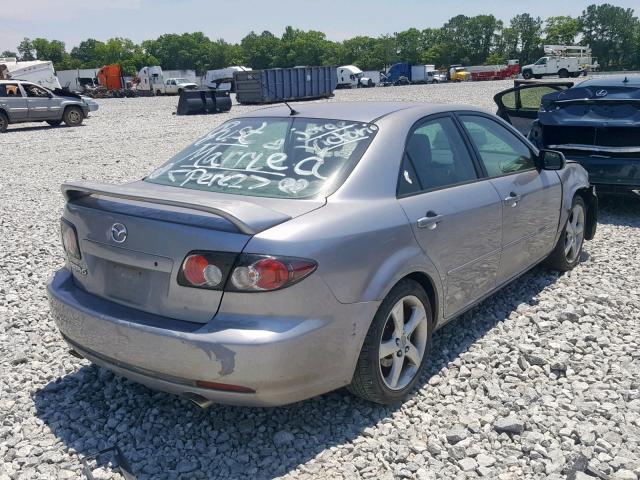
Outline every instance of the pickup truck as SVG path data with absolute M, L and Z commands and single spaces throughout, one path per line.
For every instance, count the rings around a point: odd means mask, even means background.
M 164 86 L 164 94 L 169 95 L 179 95 L 184 90 L 188 90 L 197 89 L 198 85 L 183 78 L 170 78 L 165 81 Z
M 57 89 L 53 91 L 30 82 L 15 80 L 0 80 L 0 133 L 5 132 L 9 124 L 17 123 L 46 121 L 50 126 L 58 126 L 63 122 L 69 126 L 79 126 L 88 115 L 90 111 L 98 110 L 98 104 L 90 99 L 64 90 Z

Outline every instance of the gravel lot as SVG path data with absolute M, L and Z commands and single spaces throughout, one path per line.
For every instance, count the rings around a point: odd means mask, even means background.
M 63 204 L 58 185 L 67 180 L 86 179 L 119 182 L 139 178 L 198 136 L 251 107 L 235 106 L 230 114 L 189 117 L 172 116 L 177 98 L 99 99 L 100 108 L 81 128 L 53 128 L 32 124 L 14 126 L 0 137 L 3 176 L 0 182 L 0 479 L 83 479 L 79 458 L 116 443 L 120 446 L 140 479 L 263 478 L 393 478 L 584 479 L 589 478 L 637 480 L 640 476 L 640 273 L 637 266 L 640 243 L 640 203 L 616 200 L 604 201 L 596 240 L 587 243 L 582 263 L 571 273 L 561 276 L 538 267 L 436 334 L 433 354 L 419 389 L 403 404 L 394 408 L 371 405 L 340 391 L 283 408 L 255 409 L 216 406 L 204 411 L 177 397 L 151 391 L 70 356 L 50 317 L 45 291 L 45 280 L 64 262 L 58 236 L 60 210 Z M 334 100 L 407 100 L 471 103 L 493 111 L 492 94 L 512 85 L 510 81 L 464 84 L 379 88 L 372 90 L 338 91 Z M 122 478 L 103 462 L 94 473 L 97 479 Z

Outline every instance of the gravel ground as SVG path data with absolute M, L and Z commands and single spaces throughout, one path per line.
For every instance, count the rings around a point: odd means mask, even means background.
M 251 109 L 235 105 L 231 114 L 190 117 L 172 116 L 177 98 L 102 99 L 99 110 L 80 128 L 51 128 L 33 124 L 12 127 L 0 139 L 3 175 L 0 184 L 0 479 L 82 479 L 80 458 L 108 446 L 119 444 L 140 479 L 261 478 L 395 478 L 584 479 L 588 478 L 636 480 L 640 477 L 640 281 L 637 264 L 640 241 L 640 204 L 612 199 L 604 202 L 597 238 L 586 245 L 583 261 L 572 273 L 560 275 L 537 268 L 435 334 L 434 350 L 419 389 L 401 406 L 385 407 L 368 404 L 340 391 L 282 408 L 256 409 L 216 406 L 204 411 L 179 398 L 149 390 L 71 356 L 55 328 L 46 302 L 45 281 L 64 262 L 57 232 L 62 199 L 58 187 L 63 181 L 80 178 L 118 182 L 139 178 L 183 146 L 230 117 Z M 493 111 L 492 96 L 512 82 L 489 82 L 467 84 L 399 87 L 337 92 L 335 100 L 383 99 L 471 103 Z M 103 462 L 94 473 L 97 479 L 122 478 Z

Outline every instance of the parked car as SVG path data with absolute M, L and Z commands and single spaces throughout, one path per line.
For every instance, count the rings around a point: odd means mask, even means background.
M 227 122 L 182 151 L 142 180 L 123 185 L 85 182 L 64 184 L 62 190 L 66 200 L 61 226 L 67 263 L 48 284 L 52 315 L 71 349 L 93 362 L 153 388 L 182 395 L 202 406 L 215 402 L 249 405 L 278 405 L 299 401 L 346 385 L 356 394 L 375 403 L 399 402 L 420 378 L 432 332 L 542 261 L 563 272 L 578 264 L 584 240 L 595 236 L 597 201 L 583 168 L 551 150 L 539 150 L 498 117 L 464 106 L 382 102 L 378 103 L 316 103 L 256 110 Z
M 543 83 L 517 83 L 516 87 L 502 92 L 494 97 L 499 115 L 519 129 L 539 148 L 548 148 L 562 151 L 567 158 L 577 161 L 588 171 L 591 183 L 604 193 L 640 196 L 640 76 L 609 76 L 584 81 L 575 86 L 571 82 Z
M 181 94 L 183 90 L 194 90 L 198 88 L 198 86 L 196 83 L 190 82 L 186 79 L 182 78 L 170 78 L 165 81 L 164 89 L 163 93 L 168 95 L 173 94 L 177 95 Z
M 5 132 L 10 124 L 16 123 L 45 121 L 52 126 L 59 126 L 63 121 L 69 126 L 79 126 L 90 112 L 98 109 L 98 104 L 90 99 L 62 90 L 52 91 L 30 82 L 10 80 L 2 80 L 0 84 L 0 132 Z

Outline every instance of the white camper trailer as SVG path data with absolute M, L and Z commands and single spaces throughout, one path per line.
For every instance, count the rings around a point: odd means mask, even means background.
M 57 78 L 51 61 L 44 61 L 38 60 L 32 61 L 18 62 L 16 58 L 0 58 L 0 79 L 6 79 L 23 80 L 32 82 L 52 90 L 62 88 Z
M 235 72 L 247 71 L 251 71 L 251 68 L 242 66 L 231 66 L 226 68 L 207 71 L 204 77 L 203 86 L 213 89 L 231 91 L 235 91 L 234 78 Z
M 369 87 L 373 87 L 374 83 L 372 79 L 365 76 L 363 71 L 359 68 L 353 65 L 345 65 L 337 68 L 337 77 L 338 81 L 337 88 L 350 88 Z

